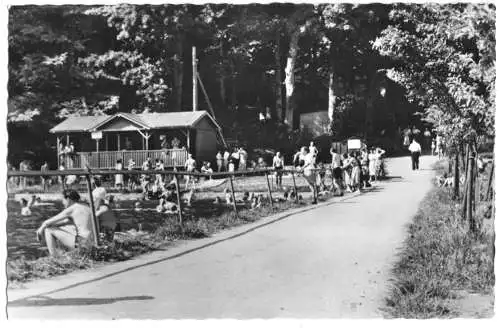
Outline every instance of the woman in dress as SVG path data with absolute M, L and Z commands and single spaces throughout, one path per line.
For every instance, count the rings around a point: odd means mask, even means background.
M 343 154 L 342 169 L 342 170 L 344 174 L 344 180 L 345 188 L 348 192 L 352 192 L 351 174 L 352 170 L 352 159 L 347 155 L 349 154 L 345 153 Z
M 352 168 L 351 175 L 351 188 L 352 188 L 354 192 L 360 193 L 361 185 L 361 164 L 358 158 L 358 154 L 354 153 L 356 152 L 351 152 L 350 156 L 350 160 Z
M 367 150 L 364 148 L 361 152 L 360 160 L 361 164 L 361 184 L 366 188 L 371 187 L 371 186 L 369 182 L 369 155 Z
M 369 162 L 369 171 L 370 181 L 372 182 L 376 180 L 376 164 L 377 158 L 376 153 L 374 148 L 371 148 L 368 156 Z
M 384 150 L 380 148 L 376 148 L 375 152 L 376 172 L 376 179 L 381 179 L 379 178 L 385 175 L 385 171 L 384 164 L 383 155 L 385 154 L 385 150 Z

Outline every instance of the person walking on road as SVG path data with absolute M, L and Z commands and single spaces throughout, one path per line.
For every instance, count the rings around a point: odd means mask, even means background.
M 412 143 L 409 146 L 409 150 L 411 154 L 412 168 L 412 170 L 418 170 L 419 168 L 419 159 L 421 152 L 421 148 L 420 144 L 415 140 L 417 139 L 413 139 Z

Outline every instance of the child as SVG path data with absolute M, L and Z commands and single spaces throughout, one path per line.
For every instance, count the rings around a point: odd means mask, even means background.
M 213 171 L 210 166 L 210 162 L 204 162 L 204 163 L 200 170 L 202 172 L 200 173 L 208 174 L 212 174 L 213 172 Z M 209 178 L 211 179 L 211 175 Z
M 235 172 L 235 164 L 233 159 L 230 159 L 229 161 L 228 168 L 228 172 Z
M 136 187 L 136 179 L 134 175 L 133 174 L 129 174 L 127 177 L 127 183 L 129 191 L 133 191 Z M 127 168 L 128 171 L 133 171 L 134 168 L 136 164 L 134 160 L 131 157 L 128 161 Z
M 24 198 L 22 198 L 20 202 L 22 207 L 21 211 L 21 215 L 24 216 L 31 216 L 32 214 L 30 207 L 30 205 L 26 199 Z
M 220 151 L 218 151 L 216 155 L 216 158 L 217 172 L 221 172 L 223 167 L 223 157 Z
M 326 172 L 323 163 L 319 163 L 318 166 L 318 175 L 317 184 L 319 188 L 320 191 L 324 191 L 326 188 L 325 182 Z
M 124 178 L 123 174 L 116 174 L 115 177 L 115 187 L 120 189 L 123 188 L 124 184 Z M 121 159 L 118 159 L 115 166 L 115 170 L 119 171 L 123 170 L 123 164 Z
M 226 204 L 231 205 L 229 204 L 233 204 L 233 201 L 232 196 L 229 192 L 227 188 L 225 188 L 224 191 Z
M 159 203 L 156 207 L 156 211 L 159 213 L 162 213 L 164 210 L 164 204 L 165 200 L 162 198 L 160 198 Z
M 138 212 L 142 211 L 142 206 L 141 202 L 137 201 L 134 204 L 134 211 Z
M 163 162 L 158 159 L 156 159 L 155 166 L 155 171 L 162 171 L 164 170 L 164 166 Z M 156 174 L 155 177 L 155 183 L 161 184 L 163 179 L 161 174 Z
M 109 242 L 113 241 L 114 237 L 114 234 L 117 229 L 117 219 L 113 212 L 111 208 L 114 202 L 114 198 L 111 194 L 105 199 L 107 200 L 100 199 L 98 204 L 96 204 L 96 213 L 95 213 L 99 223 L 99 228 L 100 232 L 105 240 Z
M 185 168 L 187 172 L 194 172 L 196 168 L 196 161 L 193 159 L 192 154 L 188 154 L 188 158 L 185 163 Z M 191 179 L 191 177 L 190 175 L 186 175 L 185 177 L 186 181 L 186 186 L 188 185 Z

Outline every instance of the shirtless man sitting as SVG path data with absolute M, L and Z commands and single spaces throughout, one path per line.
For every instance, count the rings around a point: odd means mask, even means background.
M 63 191 L 63 204 L 65 209 L 58 214 L 43 222 L 39 229 L 36 231 L 37 237 L 40 242 L 44 240 L 47 245 L 50 256 L 56 256 L 59 254 L 57 244 L 58 244 L 69 250 L 72 250 L 79 247 L 85 248 L 93 245 L 95 238 L 92 227 L 92 214 L 89 206 L 80 202 L 80 196 L 77 191 L 69 189 Z

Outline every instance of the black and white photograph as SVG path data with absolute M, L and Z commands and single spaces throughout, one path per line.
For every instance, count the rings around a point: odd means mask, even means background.
M 373 3 L 313 2 L 128 3 L 107 1 L 102 4 L 79 2 L 18 4 L 13 1 L 3 4 L 3 41 L 7 51 L 3 54 L 4 134 L 2 211 L 4 219 L 5 315 L 10 322 L 32 320 L 263 319 L 438 319 L 474 318 L 489 323 L 495 316 L 495 215 L 496 7 L 494 2 Z

